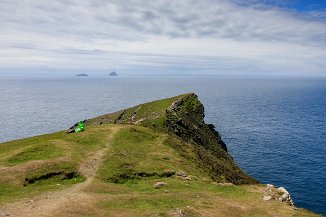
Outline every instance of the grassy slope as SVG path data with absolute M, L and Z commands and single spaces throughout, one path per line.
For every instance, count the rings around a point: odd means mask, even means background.
M 245 174 L 236 164 L 226 151 L 226 146 L 220 137 L 218 132 L 209 128 L 209 127 L 204 121 L 204 107 L 195 94 L 191 93 L 143 104 L 111 114 L 100 116 L 87 121 L 87 126 L 99 125 L 107 123 L 134 124 L 154 129 L 155 131 L 168 133 L 175 138 L 170 141 L 176 150 L 186 158 L 189 157 L 185 152 L 185 142 L 193 146 L 192 159 L 202 168 L 216 181 L 224 181 L 231 182 L 235 184 L 255 184 L 257 181 Z
M 141 123 L 151 127 L 132 125 L 119 125 L 103 123 L 113 116 L 123 123 L 120 112 L 100 118 L 104 122 L 100 125 L 87 127 L 85 132 L 67 135 L 61 132 L 34 137 L 0 144 L 0 210 L 15 201 L 25 201 L 34 198 L 43 198 L 44 193 L 59 191 L 65 191 L 85 181 L 85 176 L 80 168 L 90 158 L 97 152 L 108 147 L 94 179 L 81 190 L 89 198 L 86 203 L 66 204 L 62 207 L 57 207 L 56 211 L 48 216 L 178 216 L 176 208 L 190 216 L 317 216 L 302 209 L 296 210 L 278 201 L 272 201 L 266 202 L 262 200 L 264 187 L 260 185 L 221 186 L 216 183 L 225 179 L 217 179 L 203 166 L 204 161 L 198 163 L 198 150 L 191 141 L 185 141 L 168 130 L 161 129 L 166 108 L 181 97 L 146 104 L 142 109 L 137 107 L 125 112 L 123 116 L 130 113 L 130 118 L 134 116 L 133 121 L 141 120 L 145 116 L 153 118 Z M 192 180 L 184 180 L 175 176 L 167 177 L 167 171 L 184 171 Z M 153 185 L 158 181 L 162 181 L 168 184 L 160 189 L 154 189 Z M 36 181 L 32 183 L 26 182 L 25 178 Z M 119 132 L 113 134 L 114 129 Z
M 180 209 L 189 216 L 316 216 L 304 210 L 296 210 L 278 201 L 263 202 L 262 197 L 263 187 L 259 185 L 243 186 L 221 186 L 212 180 L 209 174 L 195 163 L 190 157 L 184 158 L 168 141 L 175 139 L 170 135 L 139 126 L 122 125 L 121 129 L 114 137 L 94 180 L 83 192 L 91 196 L 92 201 L 85 205 L 62 207 L 54 216 L 177 216 L 175 209 Z M 84 133 L 66 135 L 61 132 L 1 144 L 4 150 L 1 154 L 0 199 L 0 209 L 2 204 L 24 198 L 36 197 L 44 192 L 65 190 L 77 183 L 85 180 L 82 178 L 69 180 L 58 177 L 43 180 L 26 186 L 22 185 L 24 178 L 35 175 L 34 167 L 43 172 L 67 170 L 77 171 L 78 166 L 85 158 L 103 147 L 113 125 L 90 126 Z M 185 180 L 175 177 L 167 177 L 163 175 L 166 170 L 185 171 L 193 180 Z M 56 153 L 60 151 L 60 156 L 51 154 L 43 155 L 49 143 L 56 145 Z M 28 158 L 23 157 L 24 161 L 13 162 L 9 159 L 18 159 L 17 156 L 26 156 L 33 147 L 38 147 Z M 167 186 L 160 189 L 154 189 L 153 185 L 158 181 L 166 182 Z M 15 170 L 20 174 L 6 176 L 6 171 L 18 169 L 19 166 L 20 170 Z M 187 151 L 189 156 L 194 155 L 192 145 L 188 144 Z M 62 163 L 61 169 L 48 166 Z
M 95 127 L 82 134 L 72 134 L 68 135 L 61 132 L 13 141 L 0 144 L 0 202 L 9 201 L 13 200 L 17 197 L 33 195 L 45 190 L 54 190 L 60 188 L 62 184 L 74 184 L 84 180 L 82 175 L 78 173 L 78 166 L 88 155 L 97 150 L 103 148 L 106 138 L 110 133 L 110 129 Z M 26 179 L 32 180 L 47 175 L 52 173 L 52 176 L 31 184 L 26 183 Z M 66 175 L 73 174 L 71 178 Z

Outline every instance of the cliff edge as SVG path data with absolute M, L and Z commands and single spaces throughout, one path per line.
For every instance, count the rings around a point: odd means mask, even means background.
M 210 174 L 213 180 L 221 182 L 230 182 L 234 184 L 254 184 L 259 182 L 244 173 L 236 164 L 228 153 L 226 145 L 221 138 L 220 134 L 215 129 L 215 125 L 204 123 L 204 106 L 198 99 L 197 95 L 193 93 L 189 93 L 174 97 L 142 104 L 131 108 L 94 118 L 86 121 L 86 125 L 116 124 L 133 124 L 151 128 L 157 131 L 168 132 L 180 140 L 174 144 L 175 148 L 185 157 L 187 157 L 184 143 L 188 143 L 192 145 L 191 150 L 196 156 L 195 161 L 201 167 Z

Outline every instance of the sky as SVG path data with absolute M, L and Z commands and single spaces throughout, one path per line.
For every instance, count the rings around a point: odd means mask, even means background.
M 326 0 L 177 0 L 173 1 L 163 0 L 144 1 L 139 0 L 0 0 L 0 75 L 12 71 L 26 71 L 35 70 L 47 72 L 83 70 L 84 71 L 113 71 L 132 73 L 168 73 L 173 74 L 192 73 L 248 75 L 285 75 L 326 76 Z

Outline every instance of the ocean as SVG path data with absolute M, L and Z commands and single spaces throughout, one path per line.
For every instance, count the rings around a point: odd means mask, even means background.
M 145 75 L 143 76 L 127 76 L 99 78 L 85 77 L 58 77 L 54 78 L 46 77 L 0 77 L 0 142 L 12 140 L 66 129 L 78 121 L 118 110 L 145 102 L 190 92 L 196 93 L 205 106 L 206 122 L 214 124 L 228 147 L 229 152 L 240 167 L 249 174 L 263 183 L 271 183 L 277 186 L 284 186 L 291 194 L 296 205 L 326 215 L 326 115 L 326 78 L 272 78 L 201 76 L 190 75 L 186 76 L 163 76 Z

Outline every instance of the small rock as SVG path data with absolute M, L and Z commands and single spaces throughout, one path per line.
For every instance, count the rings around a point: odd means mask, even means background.
M 164 193 L 168 193 L 169 191 L 168 190 L 164 190 Z
M 282 192 L 288 194 L 290 193 L 283 187 L 279 187 L 278 190 L 278 192 Z
M 174 171 L 170 169 L 166 169 L 163 171 L 163 175 L 167 177 L 171 177 L 171 176 L 175 175 L 175 171 Z
M 191 178 L 189 177 L 183 177 L 184 181 L 185 180 L 191 181 Z
M 156 182 L 158 183 L 154 184 L 154 188 L 157 189 L 167 185 L 167 183 L 163 182 Z
M 264 201 L 268 201 L 272 199 L 272 196 L 264 196 L 263 199 Z
M 271 184 L 267 184 L 266 186 L 268 190 L 272 190 L 274 187 L 275 186 Z
M 178 171 L 176 174 L 176 176 L 183 177 L 187 177 L 186 173 L 182 171 Z

